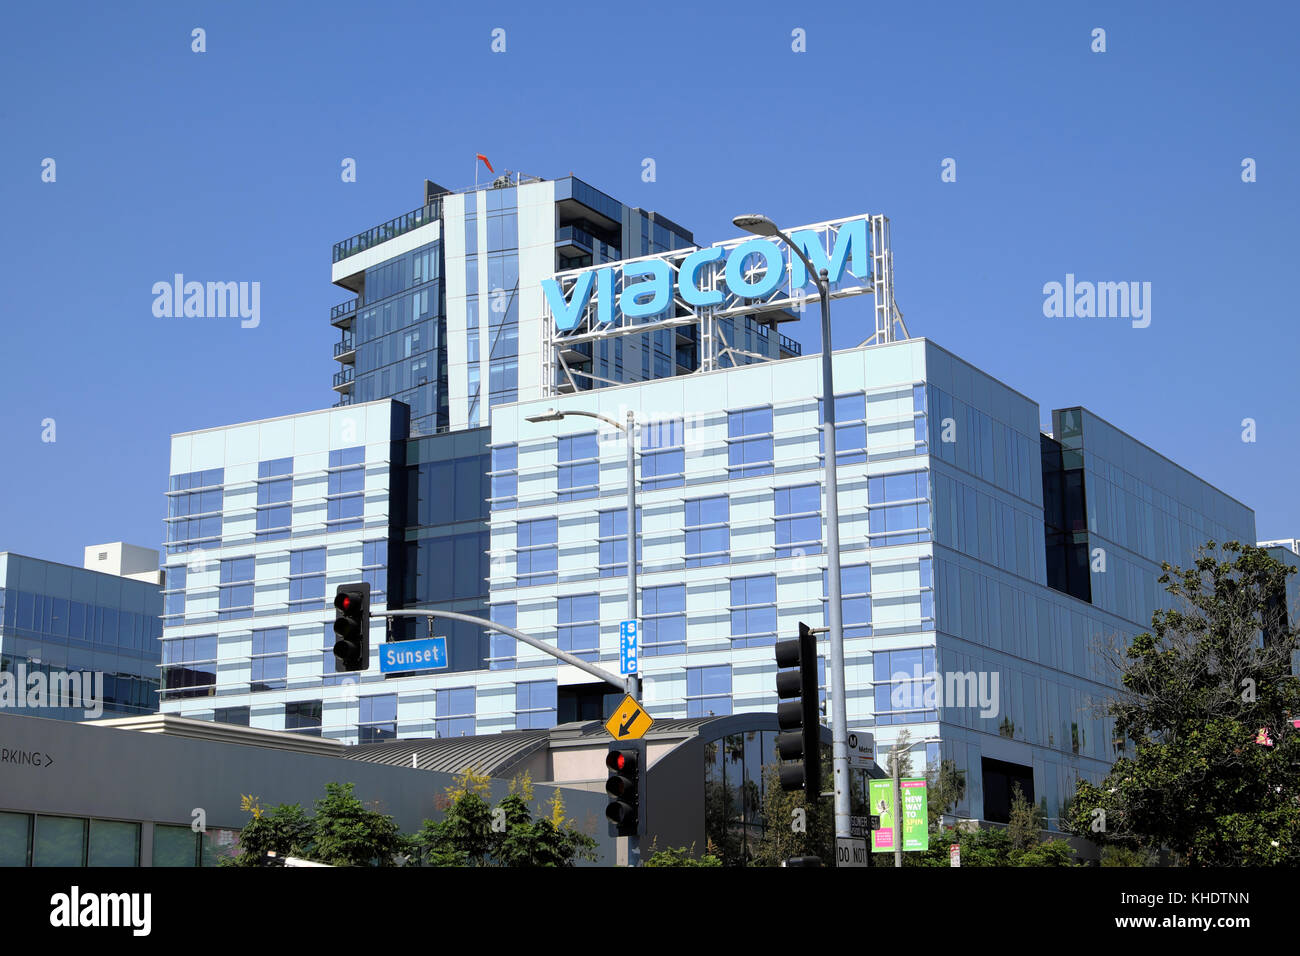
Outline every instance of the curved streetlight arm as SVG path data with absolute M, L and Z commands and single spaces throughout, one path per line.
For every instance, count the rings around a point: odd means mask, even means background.
M 821 295 L 825 296 L 828 291 L 827 284 L 820 273 L 815 269 L 809 258 L 800 246 L 794 242 L 784 231 L 777 229 L 776 234 L 799 258 L 804 265 L 809 276 L 816 285 Z
M 623 685 L 623 678 L 544 642 L 513 627 L 491 621 L 484 618 L 464 613 L 438 610 L 412 609 L 378 612 L 372 612 L 372 617 L 417 617 L 442 618 L 473 623 L 491 631 L 497 631 L 545 652 L 602 680 L 616 687 Z
M 625 433 L 627 429 L 625 425 L 603 414 L 581 410 L 567 410 L 559 412 L 555 412 L 557 419 L 570 416 L 581 416 L 593 418 L 606 423 Z M 553 420 L 548 417 L 538 421 Z

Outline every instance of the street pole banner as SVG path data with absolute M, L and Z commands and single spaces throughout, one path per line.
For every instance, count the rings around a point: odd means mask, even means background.
M 879 825 L 871 834 L 873 852 L 894 850 L 895 826 L 895 815 L 893 806 L 892 781 L 887 779 L 869 779 L 868 789 L 870 812 L 879 817 Z
M 903 805 L 903 851 L 924 851 L 928 849 L 928 802 L 926 780 L 922 779 L 901 780 L 900 788 Z
M 908 778 L 900 781 L 903 810 L 901 830 L 902 847 L 903 851 L 923 851 L 928 849 L 928 806 L 926 782 L 923 778 Z M 891 851 L 895 849 L 895 840 L 900 838 L 898 820 L 894 805 L 891 780 L 886 778 L 869 780 L 869 792 L 870 812 L 880 816 L 880 826 L 872 832 L 872 852 Z

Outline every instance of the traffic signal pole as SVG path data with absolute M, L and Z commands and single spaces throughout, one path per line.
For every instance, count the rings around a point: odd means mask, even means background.
M 623 432 L 626 440 L 626 477 L 627 495 L 626 508 L 627 586 L 627 620 L 637 622 L 638 609 L 637 588 L 637 546 L 635 458 L 635 440 L 636 432 L 635 413 L 631 408 L 626 411 L 626 424 L 597 412 L 575 409 L 559 411 L 552 409 L 526 418 L 529 423 L 555 422 L 569 416 L 578 416 L 596 419 Z M 623 685 L 626 693 L 634 699 L 640 701 L 641 685 L 638 672 L 634 672 L 614 679 L 604 678 L 616 686 Z M 637 865 L 639 854 L 638 836 L 634 833 L 628 837 L 628 853 L 629 865 Z M 576 665 L 576 659 L 561 656 L 562 652 L 534 643 L 549 653 Z M 518 633 L 502 628 L 497 628 L 503 632 L 524 640 Z M 638 663 L 640 632 L 638 627 L 637 637 Z M 591 667 L 584 667 L 588 672 L 593 672 Z
M 540 640 L 516 628 L 465 613 L 442 610 L 405 609 L 373 612 L 372 617 L 396 618 L 401 617 L 425 617 L 431 621 L 436 618 L 462 621 L 475 624 L 487 630 L 502 633 L 580 669 L 615 687 L 625 682 L 623 678 Z M 634 833 L 628 836 L 628 866 L 639 866 L 639 836 Z M 640 772 L 645 773 L 644 756 L 640 762 Z M 627 687 L 631 687 L 633 677 L 629 677 Z M 635 596 L 634 583 L 630 594 Z
M 627 596 L 627 620 L 637 621 L 638 610 L 637 589 L 637 556 L 635 459 L 635 424 L 633 411 L 628 409 L 625 434 L 627 449 L 627 549 L 628 553 Z M 625 693 L 640 701 L 640 687 L 639 674 L 635 671 L 627 675 Z M 640 630 L 638 625 L 637 636 L 637 658 L 639 664 Z
M 637 550 L 635 462 L 635 424 L 633 412 L 630 408 L 627 412 L 627 422 L 625 431 L 627 482 L 627 621 L 638 622 L 637 582 Z M 629 866 L 638 866 L 640 853 L 638 832 L 628 835 L 627 856 Z M 640 701 L 640 681 L 638 671 L 633 671 L 626 676 L 626 694 Z M 639 668 L 640 628 L 636 624 L 637 660 Z
M 623 677 L 606 670 L 540 640 L 516 628 L 465 613 L 442 610 L 411 609 L 407 610 L 377 611 L 371 613 L 371 617 L 418 617 L 450 619 L 476 624 L 486 630 L 499 632 L 525 643 L 584 671 L 616 687 L 624 683 Z

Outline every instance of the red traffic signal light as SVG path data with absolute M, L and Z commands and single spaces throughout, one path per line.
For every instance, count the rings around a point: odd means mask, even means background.
M 611 825 L 611 836 L 634 836 L 639 834 L 641 827 L 640 789 L 642 777 L 642 751 L 640 746 L 612 745 L 605 760 L 610 775 L 606 784 L 606 792 L 612 798 L 605 813 Z
M 636 755 L 633 751 L 616 750 L 612 750 L 607 754 L 606 764 L 608 769 L 617 773 L 621 773 L 631 765 L 630 769 L 635 770 L 636 759 Z
M 370 584 L 363 582 L 355 584 L 339 585 L 334 602 L 336 610 L 334 629 L 336 640 L 334 647 L 336 672 L 365 670 L 369 662 Z

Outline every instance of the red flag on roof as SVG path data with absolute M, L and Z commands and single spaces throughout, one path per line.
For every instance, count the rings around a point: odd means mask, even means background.
M 476 154 L 476 159 L 480 160 L 486 165 L 490 172 L 495 173 L 495 171 L 492 166 L 490 162 L 486 156 L 480 153 Z

